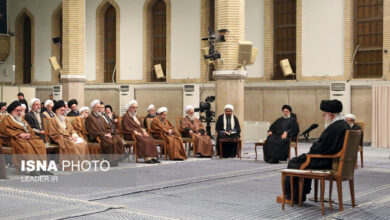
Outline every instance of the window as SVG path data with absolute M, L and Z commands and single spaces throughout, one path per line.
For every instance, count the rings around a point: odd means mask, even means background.
M 111 5 L 112 6 L 109 6 L 105 12 L 104 17 L 104 82 L 112 82 L 112 78 L 116 79 L 116 75 L 112 76 L 112 73 L 113 75 L 116 64 L 116 12 L 115 8 Z
M 382 77 L 383 71 L 383 32 L 383 0 L 355 0 L 354 9 L 355 14 L 354 21 L 355 32 L 354 35 L 354 50 L 358 48 L 354 61 L 354 78 L 369 78 Z
M 0 33 L 3 34 L 7 34 L 7 0 L 0 0 Z
M 23 83 L 26 84 L 30 84 L 31 82 L 31 68 L 32 64 L 31 59 L 31 21 L 29 17 L 30 16 L 24 15 L 23 20 Z
M 296 72 L 296 0 L 275 0 L 274 3 L 274 74 L 273 79 L 286 79 L 283 75 L 282 70 L 280 66 L 280 60 L 288 59 L 292 68 L 293 72 Z
M 158 0 L 154 5 L 152 9 L 152 66 L 152 75 L 151 77 L 152 81 L 162 81 L 157 79 L 154 70 L 154 65 L 161 64 L 165 77 L 166 75 L 166 6 L 163 0 Z

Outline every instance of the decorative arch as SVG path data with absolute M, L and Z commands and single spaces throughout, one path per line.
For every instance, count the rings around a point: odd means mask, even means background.
M 144 4 L 144 42 L 143 46 L 144 50 L 143 72 L 144 80 L 147 81 L 153 81 L 153 73 L 154 75 L 153 63 L 153 9 L 156 3 L 163 2 L 165 3 L 166 18 L 165 25 L 166 23 L 165 53 L 165 66 L 166 64 L 165 71 L 166 79 L 169 80 L 170 78 L 170 64 L 171 58 L 170 54 L 171 48 L 171 5 L 170 0 L 146 0 Z
M 20 84 L 31 84 L 34 79 L 34 33 L 35 21 L 32 13 L 25 8 L 24 7 L 17 16 L 15 20 L 15 67 L 16 65 L 15 72 L 15 83 Z M 28 39 L 29 44 L 30 48 L 28 52 L 24 47 L 25 43 L 25 25 L 26 20 L 30 27 L 30 39 Z M 29 54 L 30 61 L 25 61 L 26 54 Z M 25 70 L 26 66 L 26 62 L 29 62 L 29 70 Z
M 120 12 L 119 5 L 113 0 L 103 0 L 99 5 L 96 12 L 96 31 L 97 29 L 96 36 L 96 80 L 99 84 L 105 82 L 105 22 L 105 17 L 107 10 L 112 6 L 115 10 L 115 16 L 116 20 L 115 31 L 115 66 L 116 64 L 115 73 L 115 81 L 120 81 Z
M 62 3 L 60 3 L 58 7 L 53 12 L 51 20 L 52 26 L 51 36 L 52 36 L 51 44 L 51 48 L 52 56 L 56 57 L 58 62 L 61 66 L 62 68 L 62 57 L 63 59 L 62 52 L 62 39 L 63 41 L 62 32 L 63 28 L 62 21 L 63 16 L 62 9 Z M 51 80 L 52 83 L 59 83 L 59 73 L 57 72 L 52 69 Z M 60 43 L 54 43 L 53 38 L 58 38 L 60 39 Z

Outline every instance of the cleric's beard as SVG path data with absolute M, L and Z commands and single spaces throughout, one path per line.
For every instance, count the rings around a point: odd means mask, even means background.
M 60 114 L 57 114 L 57 116 L 62 123 L 65 119 L 65 116 Z
M 286 116 L 283 114 L 282 115 L 284 119 L 288 119 L 292 116 L 290 114 Z
M 36 113 L 40 113 L 41 112 L 41 108 L 37 109 L 35 109 L 34 112 Z
M 329 115 L 327 114 L 325 117 L 325 121 L 324 119 L 325 125 L 324 123 L 325 129 L 332 123 L 332 120 L 331 120 Z

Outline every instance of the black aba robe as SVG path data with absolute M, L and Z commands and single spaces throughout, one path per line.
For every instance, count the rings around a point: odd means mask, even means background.
M 144 125 L 144 128 L 147 129 L 148 128 L 147 123 L 147 118 L 152 118 L 153 120 L 154 116 L 151 116 L 149 113 L 144 119 L 144 123 L 143 121 Z
M 350 130 L 362 130 L 361 126 L 356 124 L 354 124 L 351 128 Z
M 281 117 L 275 121 L 270 127 L 269 131 L 271 131 L 273 135 L 268 136 L 266 141 L 263 147 L 264 157 L 265 162 L 272 163 L 278 163 L 280 160 L 283 161 L 287 160 L 290 149 L 289 144 L 290 146 L 290 138 L 294 138 L 298 135 L 299 131 L 299 127 L 296 119 L 291 117 L 287 119 Z M 281 135 L 285 132 L 287 132 L 287 138 L 283 139 L 282 140 Z
M 66 115 L 69 116 L 73 116 L 71 117 L 78 116 L 79 116 L 79 112 L 77 111 L 71 111 Z
M 230 128 L 232 129 L 227 131 L 231 131 L 232 130 L 236 133 L 229 135 L 222 134 L 225 132 L 224 127 L 224 122 L 223 118 L 224 114 L 223 114 L 219 116 L 217 120 L 215 129 L 216 129 L 218 135 L 217 138 L 216 150 L 218 155 L 220 154 L 219 143 L 219 139 L 223 138 L 224 139 L 236 139 L 240 138 L 240 133 L 241 131 L 239 122 L 236 116 L 232 115 L 234 116 L 234 124 L 235 124 L 234 128 Z M 222 148 L 222 153 L 223 153 L 222 157 L 226 158 L 231 157 L 236 157 L 237 153 L 237 145 L 236 143 L 232 143 L 226 142 L 228 143 L 223 143 Z
M 350 128 L 349 124 L 344 120 L 337 120 L 327 127 L 322 133 L 318 141 L 314 143 L 309 150 L 308 154 L 316 154 L 329 155 L 338 153 L 342 149 L 346 130 L 349 130 Z M 332 159 L 327 159 L 313 158 L 310 163 L 306 169 L 332 169 Z M 299 156 L 291 159 L 288 163 L 288 168 L 295 169 L 299 169 L 302 164 L 306 161 L 306 153 Z M 304 179 L 303 194 L 303 202 L 306 198 L 306 194 L 310 193 L 311 187 L 311 179 Z M 290 178 L 285 178 L 285 190 L 287 198 L 290 199 L 291 195 L 290 186 Z M 298 191 L 299 193 L 298 184 L 298 178 L 294 178 L 294 200 L 298 201 Z

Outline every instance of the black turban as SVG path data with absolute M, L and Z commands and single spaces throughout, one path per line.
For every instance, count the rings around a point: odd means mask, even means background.
M 69 108 L 74 104 L 78 105 L 78 103 L 76 99 L 72 99 L 68 101 L 68 106 Z
M 7 112 L 10 113 L 17 107 L 22 105 L 21 104 L 17 99 L 16 101 L 12 102 L 7 108 Z
M 112 106 L 110 105 L 105 105 L 105 109 L 109 108 L 111 111 L 112 113 Z
M 283 105 L 282 108 L 282 112 L 284 109 L 288 109 L 290 112 L 291 114 L 292 110 L 291 106 L 287 105 Z
M 334 99 L 335 100 L 322 100 L 320 105 L 320 109 L 325 112 L 336 113 L 340 113 L 342 111 L 343 107 L 342 103 L 338 100 Z
M 5 107 L 7 103 L 5 102 L 0 102 L 0 107 L 1 109 L 4 105 Z
M 54 106 L 52 110 L 54 112 L 56 112 L 56 110 L 62 107 L 65 107 L 65 102 L 62 100 L 57 101 L 54 105 Z

